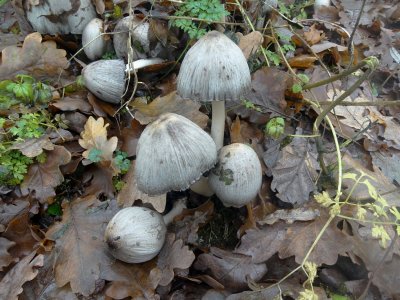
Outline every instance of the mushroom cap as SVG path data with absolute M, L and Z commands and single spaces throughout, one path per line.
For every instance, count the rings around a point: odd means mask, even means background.
M 104 33 L 103 26 L 103 20 L 98 18 L 94 18 L 86 25 L 82 33 L 82 46 L 85 46 L 84 51 L 87 57 L 91 60 L 95 60 L 101 57 L 105 53 L 106 49 L 106 42 L 100 34 Z
M 109 222 L 105 231 L 105 240 L 108 246 L 110 253 L 116 258 L 125 262 L 132 263 L 139 263 L 147 261 L 156 256 L 160 251 L 165 241 L 166 227 L 162 216 L 157 212 L 145 207 L 128 207 L 119 211 Z
M 231 40 L 223 34 L 217 31 L 211 31 L 201 38 L 190 48 L 182 62 L 177 81 L 177 92 L 182 98 L 205 102 L 225 100 L 226 101 L 237 101 L 249 90 L 251 82 L 250 71 L 246 60 L 240 48 Z
M 125 91 L 126 82 L 125 81 L 125 70 L 126 66 L 123 60 L 98 60 L 87 65 L 82 71 L 82 75 L 85 86 L 97 97 L 104 101 L 115 104 L 120 103 L 122 97 Z
M 150 195 L 159 195 L 172 190 L 178 191 L 187 189 L 190 185 L 200 178 L 203 173 L 210 169 L 215 165 L 217 157 L 217 151 L 215 143 L 210 136 L 197 125 L 185 117 L 172 113 L 167 113 L 162 115 L 155 121 L 147 126 L 140 136 L 136 151 L 136 155 L 135 176 L 139 190 Z
M 214 169 L 210 172 L 209 179 L 210 186 L 224 205 L 227 206 L 240 207 L 248 203 L 255 198 L 262 184 L 262 173 L 261 164 L 255 151 L 249 146 L 239 143 L 234 143 L 221 148 L 218 155 L 218 162 Z

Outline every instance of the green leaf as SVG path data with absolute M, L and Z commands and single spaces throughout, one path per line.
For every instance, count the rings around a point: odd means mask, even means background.
M 58 201 L 49 205 L 47 211 L 48 214 L 54 216 L 61 216 L 62 214 L 62 209 L 60 204 Z
M 89 153 L 88 158 L 90 161 L 95 162 L 99 162 L 101 161 L 101 157 L 102 151 L 98 149 L 94 148 L 92 148 Z
M 292 92 L 295 93 L 300 93 L 302 90 L 302 85 L 297 83 L 295 84 L 293 84 L 292 88 Z

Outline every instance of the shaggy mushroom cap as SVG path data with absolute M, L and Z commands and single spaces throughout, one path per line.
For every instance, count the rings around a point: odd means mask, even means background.
M 186 54 L 181 66 L 177 80 L 177 92 L 182 98 L 205 102 L 226 100 L 239 100 L 241 96 L 245 94 L 250 87 L 251 81 L 250 71 L 246 60 L 240 48 L 231 40 L 223 34 L 217 31 L 211 31 L 197 41 Z
M 245 205 L 255 198 L 262 184 L 262 173 L 261 164 L 257 155 L 251 147 L 240 143 L 234 143 L 221 148 L 218 155 L 218 162 L 215 168 L 210 172 L 209 179 L 209 184 L 223 204 L 226 206 L 241 207 Z
M 138 142 L 136 154 L 135 176 L 139 190 L 150 195 L 159 195 L 172 190 L 178 191 L 187 189 L 190 185 L 200 178 L 203 173 L 210 169 L 215 165 L 217 157 L 216 145 L 210 136 L 197 125 L 185 117 L 172 113 L 167 113 L 162 115 L 155 121 L 147 126 L 141 135 Z

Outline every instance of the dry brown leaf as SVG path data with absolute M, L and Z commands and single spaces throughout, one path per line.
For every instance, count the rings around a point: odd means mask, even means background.
M 159 283 L 162 286 L 166 286 L 175 278 L 174 269 L 188 269 L 192 264 L 195 258 L 194 254 L 187 246 L 183 245 L 183 241 L 180 239 L 175 239 L 175 234 L 168 234 L 166 237 L 165 243 L 161 251 L 158 256 L 157 262 L 157 266 L 162 272 L 162 277 Z
M 25 211 L 26 212 L 29 208 L 29 201 L 23 200 L 18 200 L 18 199 L 13 201 L 13 202 L 9 204 L 4 202 L 0 200 L 0 224 L 4 226 L 5 227 L 7 226 L 9 222 L 17 216 L 21 214 Z
M 246 121 L 240 120 L 240 119 L 238 115 L 235 120 L 232 124 L 230 129 L 230 133 L 231 143 L 241 143 L 250 144 L 253 142 L 257 142 L 262 140 L 264 136 L 261 130 L 260 130 L 254 126 L 254 127 Z
M 25 282 L 33 280 L 37 276 L 39 267 L 43 266 L 44 255 L 40 254 L 35 257 L 36 253 L 35 251 L 29 255 L 25 257 L 12 268 L 3 278 L 0 283 L 0 298 L 10 300 L 18 300 L 18 295 L 23 292 L 23 286 Z
M 137 143 L 141 134 L 145 127 L 146 126 L 139 125 L 141 124 L 135 119 L 131 121 L 131 125 L 128 129 L 128 127 L 123 128 L 121 133 L 120 140 L 122 140 L 121 152 L 122 151 L 123 151 L 127 153 L 128 157 L 132 157 L 132 156 L 136 155 L 136 149 Z
M 295 259 L 298 264 L 302 263 L 305 256 L 316 239 L 328 219 L 328 214 L 321 214 L 321 216 L 311 222 L 296 222 L 287 228 L 286 236 L 279 251 L 279 258 L 286 258 L 294 255 Z M 347 235 L 340 230 L 337 226 L 338 219 L 330 223 L 323 234 L 308 258 L 308 261 L 316 263 L 318 265 L 324 264 L 331 265 L 335 264 L 339 255 L 344 255 L 352 249 L 351 242 Z
M 325 38 L 325 35 L 323 31 L 316 28 L 316 24 L 313 24 L 310 28 L 310 30 L 304 33 L 305 40 L 307 41 L 309 45 L 313 45 L 318 43 L 323 39 Z
M 48 41 L 42 42 L 42 36 L 37 31 L 26 36 L 22 47 L 14 46 L 6 47 L 1 53 L 0 76 L 0 80 L 12 78 L 16 74 L 25 72 L 37 78 L 49 78 L 58 74 L 64 69 L 68 67 L 68 63 L 66 57 L 66 51 L 61 49 L 56 49 L 56 43 L 52 41 Z
M 238 33 L 239 37 L 239 46 L 243 53 L 246 59 L 248 59 L 251 55 L 255 53 L 262 44 L 264 39 L 262 34 L 258 31 L 254 31 L 244 36 L 240 33 Z
M 88 296 L 93 293 L 96 287 L 96 281 L 102 278 L 101 275 L 102 270 L 106 270 L 112 266 L 115 260 L 107 253 L 106 245 L 103 241 L 104 231 L 108 222 L 117 211 L 116 201 L 107 201 L 101 202 L 92 196 L 76 199 L 72 201 L 65 201 L 63 204 L 63 213 L 62 222 L 57 223 L 50 227 L 46 234 L 46 238 L 56 242 L 55 249 L 58 255 L 55 261 L 55 277 L 57 285 L 61 287 L 69 283 L 74 293 L 79 293 Z
M 8 251 L 9 251 L 9 248 L 13 247 L 16 243 L 7 239 L 3 237 L 0 237 L 0 271 L 3 271 L 3 268 L 6 267 L 16 260 L 16 259 L 12 257 Z
M 113 153 L 116 149 L 118 141 L 118 137 L 112 137 L 109 139 L 107 139 L 107 128 L 109 124 L 104 124 L 104 119 L 101 117 L 96 120 L 91 116 L 87 121 L 84 127 L 84 131 L 80 134 L 82 139 L 79 139 L 79 144 L 86 150 L 82 154 L 83 158 L 89 159 L 90 152 L 95 149 L 100 151 L 100 158 L 102 162 L 113 161 Z
M 135 170 L 135 161 L 132 161 L 130 168 L 127 174 L 125 175 L 124 180 L 126 183 L 118 195 L 117 200 L 119 205 L 125 207 L 129 207 L 133 205 L 136 200 L 140 200 L 144 203 L 150 203 L 154 209 L 161 213 L 165 210 L 166 200 L 166 194 L 161 195 L 152 197 L 142 192 L 137 188 L 137 184 L 134 176 Z
M 277 197 L 279 197 L 282 201 L 291 203 L 294 205 L 301 205 L 305 203 L 309 200 L 309 195 L 315 188 L 315 180 L 318 174 L 315 170 L 319 170 L 319 165 L 316 158 L 317 156 L 316 149 L 310 143 L 310 139 L 298 137 L 295 137 L 290 144 L 283 148 L 281 155 L 272 170 L 273 180 L 271 184 L 271 189 L 278 191 Z M 301 134 L 301 132 L 296 132 L 296 134 Z
M 52 142 L 49 140 L 49 136 L 48 135 L 44 135 L 39 138 L 30 138 L 18 143 L 14 143 L 10 148 L 11 149 L 16 149 L 20 150 L 22 154 L 28 157 L 35 157 L 43 153 L 43 150 L 54 150 L 54 146 Z
M 60 170 L 60 166 L 68 163 L 71 159 L 71 154 L 62 146 L 55 145 L 54 150 L 47 152 L 46 162 L 42 163 L 36 163 L 30 166 L 24 180 L 21 184 L 21 191 L 25 196 L 31 192 L 35 192 L 35 197 L 42 203 L 44 203 L 52 197 L 56 196 L 54 188 L 64 181 L 64 177 Z
M 138 111 L 135 113 L 135 117 L 143 126 L 157 119 L 160 115 L 164 113 L 169 112 L 175 113 L 183 116 L 195 123 L 202 128 L 206 127 L 208 120 L 208 116 L 203 113 L 199 111 L 201 104 L 190 100 L 184 100 L 177 96 L 175 91 L 163 97 L 158 97 L 149 104 L 145 104 L 140 102 L 140 100 L 135 100 L 130 106 Z
M 319 59 L 314 56 L 308 55 L 299 55 L 289 59 L 288 60 L 289 65 L 293 68 L 306 69 L 311 68 L 314 64 L 315 61 Z
M 113 169 L 109 166 L 104 166 L 96 164 L 97 165 L 92 165 L 86 168 L 83 181 L 86 183 L 90 181 L 90 185 L 85 189 L 85 196 L 93 195 L 96 196 L 100 196 L 101 194 L 109 198 L 113 198 L 114 196 L 115 190 L 112 179 L 114 174 L 113 173 Z
M 77 98 L 76 96 L 65 97 L 55 102 L 51 103 L 50 107 L 51 106 L 54 107 L 62 111 L 74 111 L 78 110 L 84 113 L 88 113 L 92 111 L 93 109 L 89 102 L 80 95 L 78 94 Z
M 195 269 L 203 271 L 208 270 L 215 279 L 220 282 L 228 289 L 232 291 L 237 291 L 247 287 L 248 280 L 257 281 L 263 277 L 267 271 L 267 268 L 265 264 L 256 264 L 252 262 L 252 258 L 245 255 L 232 253 L 229 251 L 222 250 L 211 246 L 209 253 L 200 254 L 197 259 L 194 265 Z

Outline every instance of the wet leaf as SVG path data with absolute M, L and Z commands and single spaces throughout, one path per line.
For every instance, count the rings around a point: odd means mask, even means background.
M 63 204 L 63 214 L 62 221 L 51 226 L 46 234 L 46 238 L 56 242 L 55 249 L 58 255 L 55 261 L 55 277 L 57 285 L 61 287 L 69 283 L 74 293 L 79 293 L 87 296 L 93 293 L 96 287 L 96 281 L 101 279 L 101 271 L 108 268 L 113 264 L 114 260 L 107 252 L 105 244 L 103 241 L 104 231 L 108 222 L 118 209 L 115 201 L 109 201 L 101 202 L 92 196 L 76 199 L 70 202 L 65 201 Z
M 215 279 L 223 284 L 228 289 L 234 291 L 247 287 L 248 280 L 257 281 L 263 277 L 267 271 L 266 265 L 253 263 L 251 257 L 245 255 L 232 253 L 229 251 L 222 250 L 211 246 L 210 253 L 199 255 L 194 265 L 197 270 L 203 271 L 208 270 Z
M 166 286 L 175 278 L 174 269 L 188 269 L 192 264 L 195 258 L 194 253 L 190 250 L 188 246 L 183 245 L 183 241 L 180 239 L 175 239 L 175 234 L 168 234 L 164 245 L 161 251 L 158 256 L 157 263 L 158 268 L 162 271 L 162 277 L 159 283 L 162 286 Z
M 272 170 L 273 180 L 271 184 L 272 190 L 276 190 L 278 193 L 277 195 L 282 201 L 291 203 L 295 205 L 301 205 L 307 202 L 309 198 L 309 194 L 315 189 L 315 184 L 314 182 L 317 176 L 316 172 L 319 168 L 316 157 L 317 157 L 316 150 L 310 145 L 310 139 L 298 137 L 295 137 L 289 145 L 283 148 L 281 155 Z
M 31 254 L 25 257 L 14 266 L 3 278 L 0 283 L 0 299 L 18 300 L 18 295 L 22 293 L 23 291 L 22 287 L 25 282 L 33 280 L 37 276 L 38 272 L 38 268 L 42 266 L 44 257 L 42 254 L 36 256 L 36 252 L 32 252 Z
M 166 200 L 166 193 L 158 196 L 149 196 L 138 189 L 134 174 L 135 172 L 135 161 L 133 161 L 130 168 L 128 172 L 125 176 L 124 179 L 125 184 L 121 191 L 118 195 L 117 200 L 119 205 L 125 207 L 129 207 L 134 205 L 135 201 L 140 200 L 144 203 L 150 203 L 154 209 L 161 213 L 165 210 Z
M 71 159 L 71 154 L 64 147 L 55 145 L 54 150 L 47 152 L 45 163 L 37 163 L 30 166 L 24 180 L 21 184 L 21 192 L 26 195 L 31 192 L 35 192 L 35 196 L 41 203 L 45 203 L 48 200 L 56 195 L 54 188 L 63 182 L 64 178 L 59 168 L 63 165 L 67 164 Z
M 1 53 L 0 76 L 0 80 L 11 78 L 17 73 L 21 73 L 24 72 L 36 77 L 47 78 L 57 75 L 64 69 L 68 67 L 68 63 L 66 57 L 66 51 L 61 49 L 56 49 L 56 44 L 52 41 L 48 41 L 42 42 L 42 36 L 37 32 L 27 35 L 22 46 L 23 47 L 13 46 L 6 47 Z

